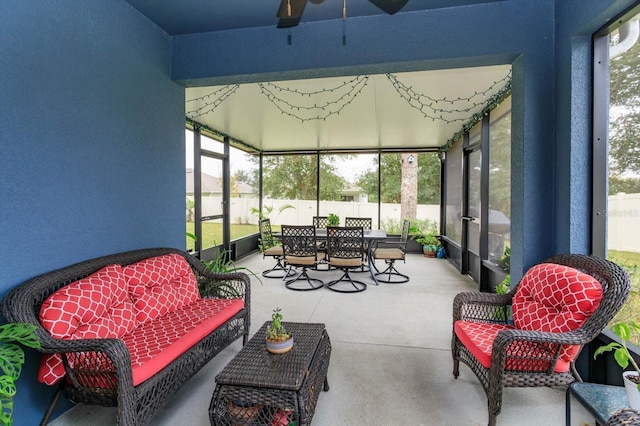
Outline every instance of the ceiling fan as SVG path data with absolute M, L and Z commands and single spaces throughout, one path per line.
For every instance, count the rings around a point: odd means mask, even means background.
M 297 26 L 299 23 L 306 5 L 308 1 L 315 4 L 321 4 L 324 0 L 281 0 L 277 15 L 279 19 L 277 27 L 280 28 L 289 28 Z M 367 0 L 371 3 L 386 13 L 391 15 L 394 14 L 400 10 L 407 4 L 409 0 Z M 346 17 L 346 4 L 343 8 L 343 17 Z

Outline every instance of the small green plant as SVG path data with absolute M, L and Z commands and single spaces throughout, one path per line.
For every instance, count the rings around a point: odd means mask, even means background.
M 338 215 L 332 213 L 328 215 L 328 225 L 331 226 L 339 226 L 340 222 L 340 219 Z
M 213 260 L 201 260 L 205 267 L 212 272 L 217 273 L 245 272 L 254 277 L 262 284 L 260 277 L 248 268 L 236 266 L 230 257 L 230 250 L 220 250 L 217 255 Z M 239 298 L 241 296 L 237 289 L 229 282 L 223 281 L 211 282 L 205 278 L 198 281 L 199 291 L 202 297 L 215 295 L 225 297 Z
M 499 266 L 503 269 L 508 272 L 510 272 L 510 247 L 506 246 L 502 257 L 496 261 L 498 265 Z
M 420 244 L 424 246 L 436 247 L 436 248 L 441 246 L 441 243 L 436 234 L 432 233 L 426 234 L 415 234 L 412 236 L 415 241 Z
M 24 351 L 17 343 L 33 348 L 40 348 L 40 343 L 34 333 L 35 327 L 34 325 L 22 323 L 11 323 L 0 326 L 0 423 L 4 425 L 11 425 L 13 412 L 13 398 L 17 391 L 15 383 L 18 379 L 25 361 Z
M 627 343 L 632 339 L 632 332 L 640 336 L 640 325 L 631 319 L 630 321 L 617 323 L 610 328 L 617 335 L 621 342 L 622 343 L 612 342 L 607 345 L 600 346 L 594 353 L 594 359 L 601 354 L 614 350 L 614 357 L 617 363 L 622 369 L 626 369 L 630 363 L 638 375 L 634 377 L 640 377 L 640 368 L 632 356 L 628 348 Z M 636 382 L 639 392 L 640 390 L 640 380 Z
M 287 340 L 291 337 L 291 333 L 286 330 L 282 323 L 283 316 L 280 308 L 273 309 L 271 324 L 267 328 L 267 339 L 271 341 L 277 342 L 281 342 Z
M 495 288 L 495 293 L 498 294 L 505 294 L 509 292 L 510 290 L 510 275 L 507 275 L 503 281 L 498 284 Z

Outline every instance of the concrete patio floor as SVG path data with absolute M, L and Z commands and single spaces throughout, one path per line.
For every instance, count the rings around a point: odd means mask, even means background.
M 482 388 L 470 369 L 462 364 L 459 380 L 453 380 L 450 347 L 453 297 L 460 291 L 477 291 L 477 285 L 466 276 L 460 275 L 447 260 L 425 258 L 418 254 L 409 254 L 405 264 L 401 263 L 397 267 L 411 277 L 410 283 L 374 286 L 368 274 L 357 274 L 370 284 L 365 292 L 354 294 L 336 293 L 325 288 L 308 292 L 297 292 L 286 289 L 280 280 L 262 278 L 262 284 L 252 277 L 252 335 L 270 316 L 275 307 L 281 307 L 286 321 L 324 322 L 333 345 L 328 374 L 330 391 L 321 393 L 313 420 L 313 425 L 487 425 L 486 397 Z M 236 342 L 216 357 L 184 386 L 168 405 L 152 421 L 153 425 L 178 425 L 201 426 L 209 425 L 208 408 L 215 385 L 214 377 L 241 348 L 241 342 Z M 498 417 L 498 425 L 563 425 L 565 420 L 565 388 L 507 388 L 504 393 L 502 413 Z M 79 404 L 50 424 L 57 426 L 92 425 L 115 425 L 115 409 Z M 237 262 L 237 266 L 244 266 L 257 273 L 272 266 L 272 259 L 255 254 Z M 572 405 L 572 425 L 594 424 L 592 417 L 574 401 Z M 311 272 L 327 282 L 339 272 Z

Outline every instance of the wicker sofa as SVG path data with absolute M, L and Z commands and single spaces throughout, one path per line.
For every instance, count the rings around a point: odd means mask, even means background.
M 71 401 L 117 407 L 117 420 L 120 425 L 146 424 L 180 387 L 217 354 L 241 336 L 246 344 L 250 325 L 250 278 L 244 273 L 212 273 L 196 258 L 179 250 L 167 248 L 153 248 L 115 254 L 85 261 L 35 277 L 16 287 L 2 300 L 1 309 L 7 321 L 29 323 L 37 326 L 36 333 L 41 342 L 43 355 L 38 379 L 45 383 L 59 386 L 56 396 L 44 416 L 43 423 L 47 422 L 60 391 Z

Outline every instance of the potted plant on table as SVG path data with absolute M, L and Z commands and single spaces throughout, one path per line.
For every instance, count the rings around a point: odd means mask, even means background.
M 280 308 L 277 308 L 273 311 L 271 323 L 267 326 L 266 337 L 266 347 L 269 352 L 276 354 L 282 354 L 287 352 L 293 348 L 293 337 L 291 333 L 287 331 L 282 323 L 283 316 Z
M 633 332 L 640 336 L 640 325 L 631 319 L 629 322 L 623 322 L 615 324 L 611 329 L 619 338 L 622 343 L 614 342 L 602 346 L 597 349 L 594 354 L 594 358 L 605 352 L 614 351 L 614 357 L 616 361 L 621 368 L 626 369 L 631 364 L 634 370 L 623 371 L 623 379 L 630 407 L 635 410 L 640 410 L 640 368 L 632 356 L 627 345 Z
M 329 226 L 339 226 L 340 222 L 340 219 L 338 215 L 332 213 L 330 214 L 329 214 L 327 218 L 327 222 Z

